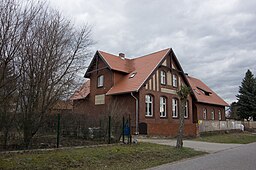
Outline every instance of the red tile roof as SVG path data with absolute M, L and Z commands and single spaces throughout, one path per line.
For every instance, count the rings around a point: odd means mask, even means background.
M 213 104 L 224 106 L 229 106 L 229 104 L 227 103 L 213 91 L 205 84 L 200 80 L 190 76 L 186 76 L 189 83 L 198 102 L 204 103 Z
M 75 100 L 84 99 L 90 92 L 90 80 L 86 80 L 86 82 L 77 90 L 75 92 L 70 98 L 70 100 Z
M 133 70 L 128 73 L 130 74 L 125 75 L 120 82 L 112 87 L 107 93 L 107 95 L 111 95 L 116 94 L 138 91 L 151 74 L 162 60 L 163 60 L 170 50 L 170 48 L 163 50 L 137 58 L 131 59 L 127 65 L 130 64 L 130 68 Z M 111 63 L 112 67 L 117 68 L 120 63 L 121 62 L 115 62 L 107 60 L 108 63 L 112 62 Z M 132 78 L 129 77 L 134 73 L 136 73 L 136 75 Z M 107 57 L 103 55 L 104 58 L 108 59 L 109 55 Z M 124 60 L 128 60 L 130 59 L 126 59 Z
M 126 73 L 128 73 L 132 71 L 131 68 L 132 70 L 131 63 L 130 65 L 131 60 L 129 59 L 121 59 L 121 57 L 111 54 L 101 51 L 98 51 L 101 57 L 103 57 L 105 61 L 110 68 L 110 69 L 123 72 Z
M 128 58 L 122 59 L 121 57 L 101 51 L 98 51 L 98 53 L 106 63 L 110 69 L 121 72 L 125 73 L 122 79 L 110 89 L 107 93 L 107 95 L 112 95 L 124 93 L 134 92 L 139 90 L 145 82 L 155 70 L 158 66 L 164 59 L 166 55 L 173 51 L 169 48 L 153 53 L 140 57 L 132 59 L 126 59 Z M 220 105 L 225 106 L 229 105 L 213 91 L 206 85 L 198 79 L 194 78 L 190 76 L 186 76 L 188 82 L 191 87 L 196 98 L 198 102 Z M 90 81 L 87 81 L 71 98 L 72 100 L 81 99 L 85 98 L 90 92 Z M 181 67 L 174 53 L 173 53 L 179 69 L 183 72 Z M 136 74 L 132 79 L 131 74 Z

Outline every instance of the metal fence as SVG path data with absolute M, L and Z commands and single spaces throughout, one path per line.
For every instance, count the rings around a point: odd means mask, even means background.
M 129 134 L 127 134 L 127 127 L 131 128 L 130 127 L 130 121 L 129 117 L 123 117 L 117 118 L 109 116 L 105 116 L 98 120 L 93 120 L 89 118 L 84 115 L 74 114 L 66 113 L 68 114 L 54 114 L 48 115 L 44 123 L 40 129 L 32 139 L 31 144 L 29 148 L 25 148 L 23 141 L 23 137 L 22 132 L 17 129 L 13 129 L 9 133 L 7 145 L 3 145 L 2 134 L 3 134 L 0 130 L 0 151 L 7 150 L 11 150 L 47 148 L 78 146 L 95 145 L 107 143 L 111 143 L 120 142 L 123 136 L 129 139 L 131 137 L 129 128 Z
M 244 126 L 243 126 L 241 121 L 229 120 L 224 121 L 210 120 L 199 120 L 198 125 L 199 123 L 199 132 L 206 132 L 213 131 L 230 130 L 235 130 L 233 129 L 243 130 Z

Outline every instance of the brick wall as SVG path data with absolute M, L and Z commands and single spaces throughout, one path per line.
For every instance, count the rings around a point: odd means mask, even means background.
M 172 137 L 176 137 L 179 129 L 179 124 L 163 123 L 148 123 L 148 134 L 153 136 L 156 135 Z M 184 135 L 186 136 L 195 137 L 196 135 L 196 124 L 185 124 L 184 129 Z
M 212 120 L 211 113 L 213 109 L 214 111 L 214 120 L 219 120 L 218 112 L 220 109 L 221 113 L 221 120 L 225 120 L 225 106 L 220 106 L 207 104 L 201 103 L 195 103 L 196 111 L 198 113 L 194 113 L 197 114 L 198 120 L 204 120 L 203 115 L 203 109 L 205 108 L 207 111 L 207 115 L 206 120 Z

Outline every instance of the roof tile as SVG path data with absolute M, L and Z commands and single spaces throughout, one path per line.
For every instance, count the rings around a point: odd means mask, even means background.
M 138 91 L 140 88 L 151 74 L 166 55 L 169 52 L 170 48 L 163 50 L 150 54 L 140 57 L 133 59 L 131 59 L 130 63 L 132 63 L 133 68 L 130 72 L 130 74 L 128 74 L 123 77 L 121 81 L 111 88 L 107 93 L 107 95 L 111 95 L 115 94 L 126 93 L 136 91 Z M 130 78 L 130 75 L 136 72 L 136 74 L 134 78 Z M 116 64 L 112 63 L 116 66 L 119 63 L 116 62 Z
M 86 80 L 86 82 L 76 91 L 75 92 L 70 98 L 70 100 L 75 100 L 84 99 L 90 92 L 90 80 Z
M 213 91 L 205 84 L 200 80 L 190 76 L 186 76 L 190 85 L 197 100 L 199 102 L 211 104 L 213 104 L 225 106 L 229 106 L 229 104 L 227 103 Z M 208 93 L 210 94 L 208 95 L 206 95 L 205 92 Z

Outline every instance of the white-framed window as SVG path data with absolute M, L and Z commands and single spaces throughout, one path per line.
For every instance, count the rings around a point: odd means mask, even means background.
M 173 74 L 172 77 L 172 83 L 173 87 L 177 87 L 177 75 Z
M 174 98 L 173 100 L 172 98 L 172 117 L 177 118 L 178 116 L 178 100 Z
M 166 117 L 167 115 L 167 106 L 166 108 L 167 101 L 166 97 L 160 97 L 160 117 Z
M 161 71 L 160 74 L 160 81 L 162 85 L 166 85 L 166 72 L 165 71 Z
M 207 118 L 207 109 L 205 108 L 203 108 L 203 119 L 206 120 Z
M 221 112 L 222 111 L 218 110 L 218 116 L 219 120 L 223 119 L 221 117 Z
M 99 77 L 98 75 L 97 83 L 97 87 L 103 87 L 104 83 L 104 75 L 100 75 Z
M 185 109 L 184 118 L 188 118 L 189 112 L 188 101 L 186 101 L 185 105 Z
M 151 95 L 146 95 L 145 97 L 146 111 L 145 115 L 148 116 L 153 116 L 153 96 Z
M 212 110 L 211 115 L 212 120 L 216 119 L 215 118 L 215 115 L 214 110 Z

